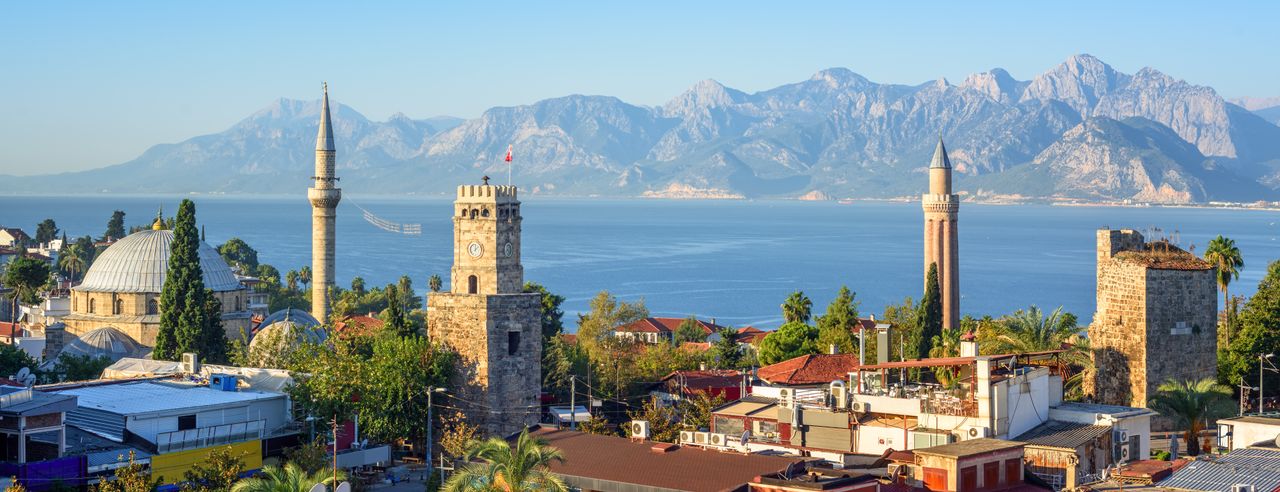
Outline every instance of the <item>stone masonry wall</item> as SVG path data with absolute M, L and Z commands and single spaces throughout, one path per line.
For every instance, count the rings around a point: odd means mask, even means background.
M 1196 380 L 1216 376 L 1217 352 L 1217 289 L 1214 270 L 1171 270 L 1149 269 L 1147 273 L 1147 366 L 1146 397 L 1153 395 L 1159 385 L 1169 379 Z

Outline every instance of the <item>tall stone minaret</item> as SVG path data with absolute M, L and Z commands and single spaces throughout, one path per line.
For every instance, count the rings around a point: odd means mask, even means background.
M 316 143 L 316 148 L 314 184 L 308 191 L 308 197 L 312 207 L 312 304 L 311 315 L 324 323 L 330 313 L 330 300 L 328 296 L 330 289 L 334 284 L 335 254 L 335 224 L 336 208 L 341 198 L 341 190 L 334 185 L 338 179 L 335 175 L 335 151 L 326 82 L 324 92 L 319 128 Z
M 926 285 L 928 272 L 931 264 L 937 264 L 942 306 L 943 328 L 959 329 L 959 308 L 958 243 L 957 218 L 959 205 L 958 195 L 952 194 L 952 168 L 943 142 L 940 137 L 929 168 L 929 193 L 922 195 L 922 207 L 924 211 L 924 272 Z

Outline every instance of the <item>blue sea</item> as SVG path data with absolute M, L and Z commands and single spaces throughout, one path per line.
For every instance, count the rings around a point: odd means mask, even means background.
M 572 324 L 594 294 L 605 289 L 626 300 L 643 300 L 653 315 L 714 317 L 721 325 L 775 327 L 781 322 L 780 304 L 791 291 L 802 290 L 813 299 L 815 313 L 821 312 L 842 284 L 853 288 L 865 316 L 909 296 L 919 297 L 922 286 L 922 213 L 918 203 L 856 202 L 619 200 L 523 197 L 525 276 L 566 297 L 566 322 Z M 1280 258 L 1280 213 L 1270 211 L 1156 207 L 1144 208 L 964 204 L 959 215 L 961 312 L 977 316 L 1005 314 L 1034 304 L 1046 309 L 1061 306 L 1088 322 L 1094 310 L 1095 232 L 1099 227 L 1153 229 L 1199 251 L 1218 233 L 1235 239 L 1247 263 L 1232 293 L 1251 294 L 1270 261 Z M 368 285 L 383 285 L 408 274 L 421 295 L 432 273 L 448 279 L 451 257 L 451 205 L 448 199 L 364 197 L 345 197 L 338 210 L 337 281 L 346 286 L 354 276 L 362 276 Z M 259 252 L 259 260 L 285 271 L 310 264 L 310 208 L 304 196 L 194 196 L 198 217 L 212 245 L 239 236 Z M 30 234 L 43 218 L 53 218 L 70 236 L 101 235 L 112 210 L 126 210 L 128 226 L 149 223 L 160 206 L 171 216 L 182 196 L 83 195 L 79 196 L 0 196 L 0 225 L 21 227 Z M 357 204 L 388 221 L 423 224 L 421 236 L 389 233 L 365 221 Z

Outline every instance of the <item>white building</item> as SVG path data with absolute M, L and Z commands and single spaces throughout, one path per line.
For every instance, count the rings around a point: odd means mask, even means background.
M 1246 448 L 1260 446 L 1275 446 L 1280 447 L 1280 417 L 1256 416 L 1242 416 L 1242 417 L 1218 420 L 1218 447 L 1231 451 Z

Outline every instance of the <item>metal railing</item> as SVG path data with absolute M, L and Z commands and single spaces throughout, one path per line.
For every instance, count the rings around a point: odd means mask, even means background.
M 157 434 L 156 444 L 158 453 L 164 453 L 202 448 L 215 445 L 241 442 L 263 438 L 265 430 L 265 419 L 162 433 Z

